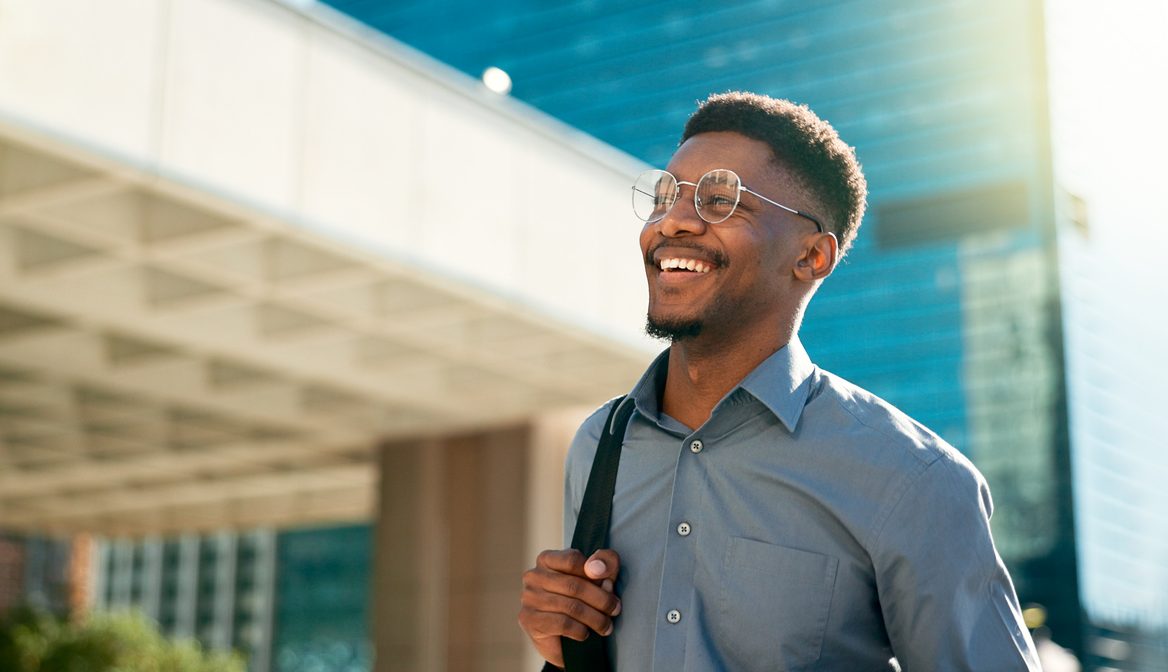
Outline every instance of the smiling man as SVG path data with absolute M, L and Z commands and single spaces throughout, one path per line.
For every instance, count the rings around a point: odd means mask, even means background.
M 842 670 L 888 670 L 894 657 L 904 671 L 1039 670 L 1012 584 L 990 535 L 991 498 L 983 478 L 957 450 L 886 402 L 813 364 L 796 336 L 807 304 L 856 236 L 865 205 L 866 184 L 854 153 L 827 123 L 803 106 L 750 93 L 712 95 L 689 120 L 667 171 L 646 171 L 633 186 L 633 210 L 645 222 L 640 238 L 649 290 L 647 332 L 671 342 L 624 399 L 610 401 L 583 423 L 571 447 L 566 467 L 565 530 L 572 533 L 592 463 L 614 404 L 631 407 L 613 499 L 609 546 L 587 558 L 572 549 L 544 551 L 525 575 L 519 622 L 550 667 L 563 665 L 561 638 L 605 637 L 609 657 L 617 670 Z

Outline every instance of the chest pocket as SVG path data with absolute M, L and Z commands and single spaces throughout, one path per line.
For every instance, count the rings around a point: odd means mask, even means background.
M 712 624 L 720 656 L 728 669 L 747 671 L 793 672 L 813 663 L 820 658 L 838 567 L 838 558 L 743 538 L 732 538 L 724 559 L 718 619 Z

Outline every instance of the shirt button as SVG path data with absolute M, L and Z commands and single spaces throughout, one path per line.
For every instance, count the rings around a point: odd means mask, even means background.
M 689 535 L 691 532 L 691 528 L 690 524 L 686 522 L 682 522 L 677 526 L 676 530 L 679 535 L 684 537 Z
M 695 454 L 699 453 L 703 450 L 704 446 L 701 440 L 695 440 L 691 442 L 690 447 L 691 452 L 695 453 Z
M 666 617 L 668 622 L 672 624 L 676 624 L 680 622 L 682 616 L 680 611 L 675 609 L 669 611 Z

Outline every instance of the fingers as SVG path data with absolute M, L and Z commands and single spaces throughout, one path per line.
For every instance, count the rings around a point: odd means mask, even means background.
M 609 549 L 601 550 L 586 559 L 577 549 L 543 551 L 537 559 L 536 566 L 524 573 L 519 623 L 543 657 L 554 664 L 562 665 L 561 636 L 582 641 L 592 632 L 607 636 L 614 629 L 613 618 L 621 612 L 620 601 L 614 593 L 614 582 L 619 572 L 619 556 Z
M 561 636 L 582 642 L 594 631 L 607 635 L 613 630 L 613 624 L 610 618 L 579 601 L 559 595 L 544 593 L 525 588 L 518 618 L 519 625 L 529 637 L 538 653 L 546 660 L 558 667 L 564 667 Z
M 539 618 L 560 634 L 579 640 L 586 639 L 589 629 L 604 636 L 611 634 L 614 626 L 611 617 L 607 614 L 593 608 L 580 600 L 558 595 L 552 594 L 541 600 L 538 605 Z
M 557 572 L 585 576 L 583 567 L 585 559 L 582 553 L 575 549 L 563 549 L 561 550 L 546 550 L 540 553 L 536 560 L 536 567 L 549 569 Z
M 538 565 L 525 573 L 523 579 L 524 587 L 523 604 L 540 610 L 564 613 L 574 617 L 584 612 L 577 612 L 578 606 L 566 607 L 567 602 L 560 598 L 567 598 L 568 602 L 578 603 L 608 617 L 620 614 L 620 601 L 613 592 L 611 578 L 596 583 L 584 576 L 557 571 Z M 582 566 L 584 558 L 580 557 L 577 566 Z M 603 628 L 593 628 L 600 632 Z

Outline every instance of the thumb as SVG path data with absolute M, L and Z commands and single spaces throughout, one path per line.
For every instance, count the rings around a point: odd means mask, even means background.
M 596 558 L 592 558 L 586 562 L 584 570 L 587 576 L 592 579 L 597 579 L 603 577 L 607 571 L 607 566 L 603 560 Z

